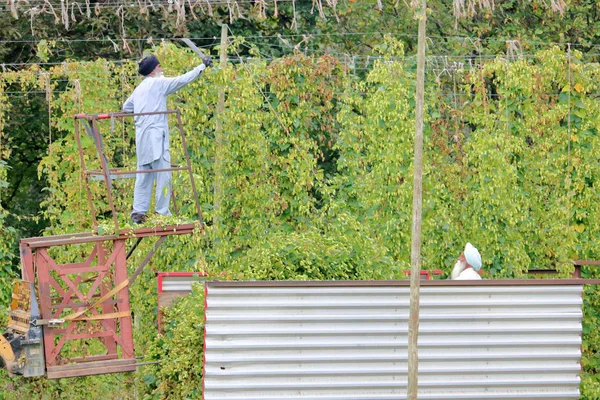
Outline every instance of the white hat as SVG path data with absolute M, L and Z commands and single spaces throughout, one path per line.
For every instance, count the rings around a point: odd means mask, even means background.
M 464 252 L 465 258 L 467 262 L 474 270 L 479 271 L 482 266 L 482 260 L 479 252 L 471 243 L 467 243 Z

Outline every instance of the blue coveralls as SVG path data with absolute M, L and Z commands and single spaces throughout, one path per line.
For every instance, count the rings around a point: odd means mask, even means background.
M 167 113 L 135 117 L 137 165 L 137 170 L 150 170 L 171 168 L 170 152 L 169 148 L 170 136 Z M 123 112 L 139 113 L 167 111 L 167 96 L 195 80 L 205 68 L 204 63 L 187 73 L 176 77 L 146 77 L 136 88 L 132 94 L 123 105 Z M 170 215 L 169 206 L 171 190 L 171 171 L 155 173 L 136 173 L 136 179 L 132 214 L 146 214 L 149 208 L 153 185 L 156 180 L 155 210 L 158 214 Z

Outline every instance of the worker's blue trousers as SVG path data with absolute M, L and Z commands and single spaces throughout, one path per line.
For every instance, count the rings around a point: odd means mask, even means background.
M 132 214 L 146 214 L 149 208 L 154 182 L 156 182 L 155 209 L 157 213 L 164 215 L 171 215 L 169 209 L 169 205 L 171 193 L 171 183 L 172 171 L 159 172 L 137 173 L 134 192 L 134 197 Z M 155 170 L 171 168 L 170 155 L 169 149 L 163 152 L 163 156 L 149 164 L 140 165 L 136 166 L 138 170 Z

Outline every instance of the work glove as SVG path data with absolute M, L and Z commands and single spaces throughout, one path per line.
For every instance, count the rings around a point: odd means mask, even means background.
M 211 57 L 207 55 L 204 55 L 202 58 L 203 64 L 207 67 L 211 67 L 213 63 Z

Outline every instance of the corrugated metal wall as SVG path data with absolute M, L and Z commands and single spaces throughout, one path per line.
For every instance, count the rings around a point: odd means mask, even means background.
M 201 282 L 206 280 L 205 274 L 200 272 L 162 272 L 158 274 L 158 287 L 159 293 L 164 292 L 186 292 L 188 293 L 192 291 L 192 285 L 195 283 Z
M 409 286 L 314 287 L 290 286 L 221 286 L 208 283 L 207 291 L 205 374 L 205 399 L 249 399 L 272 400 L 295 399 L 406 399 L 407 379 L 407 339 L 409 304 Z M 425 286 L 421 288 L 419 344 L 419 399 L 579 399 L 582 285 L 473 286 Z

